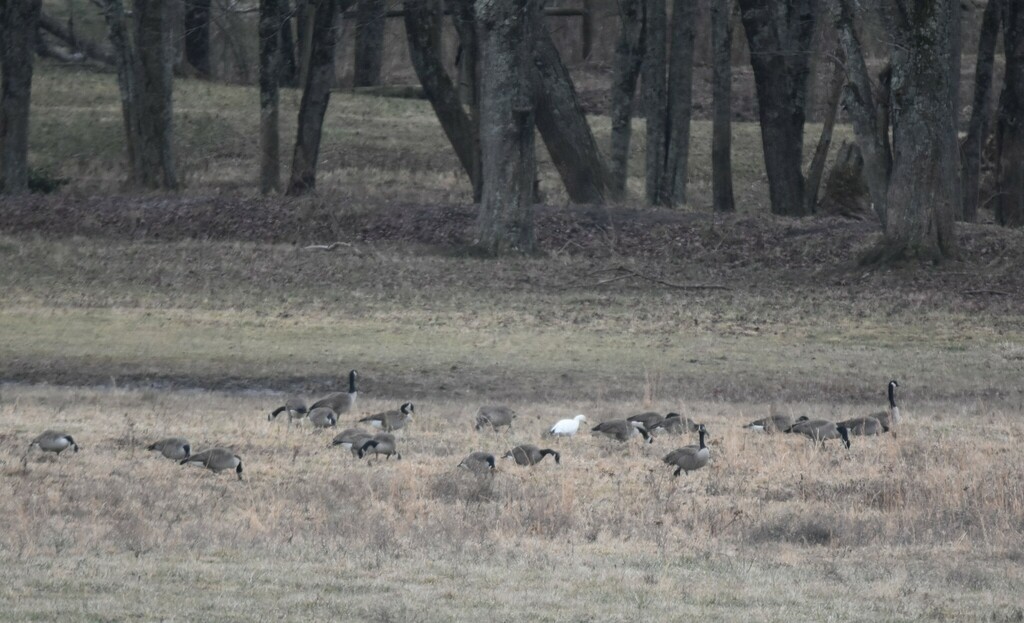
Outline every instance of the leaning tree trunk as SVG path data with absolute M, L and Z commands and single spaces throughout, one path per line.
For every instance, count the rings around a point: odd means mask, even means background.
M 137 79 L 138 89 L 138 134 L 136 148 L 140 155 L 140 181 L 143 186 L 156 189 L 176 189 L 178 185 L 173 154 L 172 94 L 173 88 L 173 57 L 171 53 L 170 28 L 170 15 L 171 3 L 161 0 L 135 0 L 133 5 L 136 28 L 135 38 L 140 74 Z
M 738 0 L 742 10 L 742 20 L 749 45 L 757 95 L 764 159 L 768 179 L 772 213 L 793 216 L 805 216 L 804 186 L 805 180 L 801 171 L 806 98 L 814 20 L 814 0 Z
M 667 145 L 664 169 L 663 202 L 675 206 L 685 205 L 687 199 L 688 162 L 692 103 L 692 84 L 694 53 L 694 24 L 696 17 L 696 0 L 674 0 L 673 5 L 668 76 Z
M 664 166 L 666 149 L 666 114 L 667 110 L 666 59 L 666 11 L 665 0 L 644 0 L 644 56 L 641 70 L 642 78 L 642 98 L 646 121 L 645 186 L 646 202 L 651 205 L 662 205 L 665 194 Z
M 0 5 L 0 70 L 2 74 L 2 84 L 0 88 L 0 169 L 0 189 L 10 195 L 28 191 L 28 137 L 34 49 L 38 21 L 41 8 L 41 0 L 4 0 Z
M 824 104 L 825 116 L 823 120 L 822 130 L 809 168 L 805 188 L 805 212 L 809 214 L 816 212 L 818 191 L 820 187 L 831 142 L 839 104 L 845 81 L 843 66 L 842 52 L 841 48 L 834 51 L 832 55 L 833 62 L 832 75 L 828 87 L 826 100 Z
M 621 27 L 615 50 L 613 65 L 613 82 L 611 90 L 611 119 L 610 166 L 611 184 L 616 191 L 624 195 L 628 173 L 629 149 L 631 138 L 632 107 L 643 56 L 643 31 L 642 0 L 619 0 L 618 4 L 620 17 Z
M 280 189 L 279 121 L 279 89 L 281 61 L 280 48 L 281 19 L 280 0 L 260 0 L 259 32 L 260 44 L 260 144 L 261 148 L 260 189 L 264 195 Z
M 888 227 L 881 243 L 862 259 L 869 263 L 909 260 L 938 261 L 957 254 L 957 244 L 954 234 L 954 219 L 959 210 L 960 197 L 956 113 L 952 84 L 955 80 L 951 69 L 957 48 L 959 0 L 919 0 L 906 7 L 893 26 L 892 87 L 893 166 L 888 195 Z
M 713 60 L 713 139 L 712 146 L 713 206 L 716 212 L 731 212 L 735 210 L 732 182 L 731 157 L 731 9 L 732 0 L 711 0 L 711 29 Z
M 972 112 L 962 150 L 962 220 L 968 222 L 976 222 L 979 197 L 981 152 L 988 133 L 992 95 L 992 84 L 995 49 L 999 31 L 1002 0 L 989 0 L 982 17 L 977 54 Z
M 385 0 L 357 0 L 357 9 L 355 33 L 354 70 L 353 87 L 371 86 L 379 85 L 382 65 L 384 41 L 386 4 Z
M 1006 55 L 1006 67 L 997 125 L 997 198 L 995 202 L 995 213 L 997 222 L 1003 225 L 1017 227 L 1024 226 L 1024 8 L 1019 1 L 1007 1 L 1005 9 L 1005 19 L 1003 32 Z
M 494 256 L 510 252 L 531 253 L 537 248 L 533 224 L 534 184 L 536 174 L 534 117 L 530 84 L 532 40 L 529 15 L 534 9 L 534 0 L 478 0 L 475 4 L 479 27 L 481 58 L 481 139 L 483 194 L 477 223 L 478 231 L 477 247 L 482 254 Z
M 299 109 L 297 134 L 289 183 L 286 194 L 290 196 L 297 196 L 309 193 L 315 189 L 316 171 L 324 117 L 328 106 L 330 91 L 334 78 L 335 20 L 339 11 L 345 9 L 338 6 L 337 0 L 321 0 L 315 5 L 307 5 L 307 11 L 313 10 L 315 15 L 310 42 L 310 53 L 305 83 Z

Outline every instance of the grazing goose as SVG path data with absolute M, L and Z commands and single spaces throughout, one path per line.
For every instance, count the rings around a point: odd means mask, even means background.
M 484 452 L 473 452 L 459 463 L 457 467 L 465 469 L 478 474 L 493 474 L 496 469 L 495 457 L 491 454 Z
M 332 442 L 332 446 L 341 446 L 351 451 L 354 456 L 358 456 L 360 449 L 365 443 L 373 438 L 373 434 L 369 433 L 364 430 L 355 428 L 349 428 L 336 435 Z
M 556 464 L 560 464 L 560 454 L 552 449 L 540 449 L 538 446 L 530 444 L 523 444 L 513 448 L 502 457 L 514 459 L 517 464 L 523 466 L 531 466 L 541 462 L 546 455 L 553 455 Z
M 514 419 L 518 416 L 510 407 L 504 406 L 481 406 L 477 412 L 475 420 L 475 429 L 479 431 L 486 426 L 491 426 L 496 433 L 500 426 L 506 426 L 510 431 Z
M 648 443 L 652 443 L 653 439 L 645 427 L 638 423 L 630 422 L 626 420 L 619 419 L 615 420 L 610 420 L 599 424 L 591 429 L 592 434 L 599 434 L 621 442 L 624 442 L 637 435 L 642 435 L 644 439 Z
M 888 384 L 887 392 L 888 394 L 889 406 L 888 410 L 871 414 L 871 416 L 878 420 L 885 428 L 887 431 L 899 425 L 902 420 L 899 409 L 895 400 L 895 388 L 899 386 L 897 380 L 891 380 Z
M 375 428 L 390 432 L 394 430 L 402 428 L 411 420 L 415 410 L 412 402 L 405 402 L 400 406 L 399 410 L 392 410 L 368 416 L 358 420 L 362 423 L 367 423 Z
M 401 454 L 397 451 L 395 437 L 389 433 L 378 433 L 372 438 L 365 441 L 359 449 L 358 456 L 361 460 L 366 454 L 373 453 L 376 459 L 380 455 L 385 455 L 388 461 L 391 455 L 396 455 L 396 460 L 401 460 Z
M 215 448 L 192 455 L 179 463 L 183 465 L 191 463 L 202 465 L 215 473 L 228 469 L 234 469 L 239 480 L 243 479 L 242 474 L 243 470 L 241 458 L 228 449 L 220 448 Z
M 330 408 L 337 415 L 343 415 L 347 413 L 354 407 L 357 398 L 356 381 L 358 375 L 356 370 L 351 370 L 349 374 L 349 387 L 348 392 L 338 392 L 332 393 L 309 406 L 309 413 L 317 408 L 324 407 Z
M 878 435 L 888 431 L 888 427 L 884 424 L 874 417 L 867 416 L 848 419 L 840 422 L 836 425 L 845 427 L 850 434 L 865 436 Z
M 655 412 L 645 412 L 627 417 L 627 421 L 634 422 L 641 424 L 645 429 L 650 430 L 666 418 L 659 413 Z
M 51 430 L 46 430 L 30 442 L 29 450 L 34 446 L 38 446 L 42 451 L 55 452 L 58 456 L 70 446 L 77 454 L 79 447 L 70 435 L 59 431 Z
M 288 415 L 288 420 L 289 428 L 293 420 L 302 418 L 306 416 L 308 412 L 305 402 L 301 398 L 293 397 L 287 399 L 284 405 L 277 408 L 268 415 L 268 421 L 275 420 L 280 413 L 286 411 Z
M 821 419 L 815 420 L 807 420 L 796 423 L 783 432 L 801 434 L 815 441 L 819 441 L 823 445 L 826 440 L 840 438 L 848 450 L 850 447 L 850 442 L 847 428 L 842 425 L 838 425 L 832 421 Z
M 334 411 L 327 407 L 317 407 L 309 410 L 309 419 L 313 426 L 320 429 L 337 426 L 337 417 Z
M 548 433 L 553 436 L 559 436 L 570 437 L 574 436 L 577 432 L 581 423 L 587 421 L 586 415 L 580 414 L 570 419 L 564 419 L 560 420 L 553 426 L 549 429 Z
M 743 426 L 743 428 L 752 430 L 758 432 L 772 433 L 784 431 L 793 425 L 794 421 L 790 415 L 777 414 L 764 418 L 759 419 Z M 808 421 L 808 416 L 800 416 L 795 422 Z
M 664 419 L 654 425 L 651 431 L 651 433 L 664 431 L 674 434 L 682 434 L 688 432 L 697 432 L 700 425 L 688 417 L 684 417 L 675 412 L 671 412 L 666 415 Z
M 146 450 L 153 451 L 158 451 L 165 457 L 169 459 L 178 460 L 188 459 L 191 454 L 191 447 L 189 443 L 185 438 L 177 437 L 173 437 L 160 440 L 148 446 Z
M 699 437 L 699 445 L 690 445 L 675 450 L 666 455 L 663 460 L 667 464 L 677 466 L 673 475 L 677 477 L 683 472 L 689 472 L 702 468 L 708 463 L 710 456 L 710 450 L 705 444 L 705 439 L 707 432 L 704 425 L 699 425 L 698 431 Z

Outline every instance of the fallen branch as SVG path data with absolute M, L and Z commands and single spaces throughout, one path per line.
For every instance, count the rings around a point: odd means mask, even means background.
M 332 243 L 324 245 L 325 244 L 319 244 L 309 245 L 302 248 L 305 250 L 311 250 L 332 251 L 340 246 L 350 247 L 353 245 L 350 243 L 337 241 Z

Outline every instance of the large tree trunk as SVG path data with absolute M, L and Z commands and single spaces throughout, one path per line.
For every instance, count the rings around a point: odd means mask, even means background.
M 810 56 L 814 21 L 813 0 L 738 0 L 742 10 L 742 19 L 749 44 L 757 94 L 764 156 L 769 186 L 772 213 L 800 217 L 806 214 L 802 165 L 803 132 Z
M 816 212 L 818 191 L 820 187 L 831 142 L 839 104 L 845 81 L 841 48 L 833 52 L 833 63 L 832 74 L 827 91 L 826 100 L 824 104 L 825 114 L 823 121 L 822 131 L 809 168 L 805 188 L 805 212 L 809 214 Z
M 992 84 L 995 48 L 999 32 L 1001 7 L 1003 0 L 989 0 L 982 17 L 977 54 L 972 112 L 967 133 L 962 145 L 962 221 L 971 222 L 976 221 L 979 198 L 979 187 L 980 167 L 982 148 L 988 134 L 992 96 Z
M 735 210 L 732 182 L 731 157 L 731 8 L 732 0 L 711 0 L 711 29 L 713 60 L 713 141 L 712 145 L 713 207 L 717 212 L 731 212 Z
M 646 202 L 651 205 L 663 204 L 665 193 L 664 167 L 666 148 L 666 114 L 668 105 L 667 98 L 666 71 L 666 11 L 665 0 L 644 0 L 645 13 L 644 20 L 644 56 L 641 70 L 642 80 L 642 99 L 646 120 L 645 191 Z
M 353 87 L 371 86 L 379 85 L 382 66 L 385 25 L 385 13 L 386 5 L 385 0 L 357 0 L 357 9 L 355 35 L 354 70 Z
M 571 201 L 578 203 L 603 203 L 608 200 L 619 200 L 621 195 L 612 185 L 608 167 L 601 154 L 579 101 L 571 78 L 543 21 L 543 15 L 539 7 L 531 13 L 533 40 L 535 122 L 554 164 L 559 173 Z
M 259 32 L 260 42 L 260 135 L 261 156 L 260 177 L 260 191 L 264 194 L 279 190 L 280 184 L 279 123 L 279 88 L 281 60 L 279 45 L 281 37 L 281 19 L 280 0 L 260 0 Z
M 280 0 L 278 3 L 280 15 L 280 84 L 285 86 L 292 87 L 298 86 L 298 64 L 296 58 L 297 53 L 293 31 L 294 13 L 291 8 L 289 0 Z
M 694 23 L 696 19 L 696 0 L 674 0 L 671 33 L 668 81 L 668 104 L 667 117 L 668 133 L 663 190 L 665 202 L 674 206 L 684 205 L 687 200 L 688 161 L 692 104 L 692 84 L 694 53 Z
M 481 53 L 481 142 L 483 183 L 483 196 L 477 223 L 478 231 L 477 247 L 481 253 L 493 256 L 511 252 L 532 253 L 536 246 L 533 223 L 534 183 L 536 175 L 534 118 L 530 85 L 532 37 L 530 31 L 535 0 L 477 0 L 475 7 L 478 19 Z
M 937 261 L 957 254 L 957 244 L 954 234 L 954 219 L 959 210 L 960 199 L 956 112 L 952 83 L 956 83 L 951 69 L 958 46 L 957 42 L 959 11 L 959 0 L 919 0 L 906 6 L 894 17 L 892 63 L 892 92 L 893 166 L 888 195 L 888 224 L 883 241 L 863 259 L 868 262 L 915 260 Z
M 170 15 L 171 3 L 161 0 L 135 0 L 133 6 L 136 28 L 135 42 L 137 47 L 138 67 L 141 72 L 137 79 L 139 97 L 137 149 L 140 155 L 140 181 L 143 186 L 156 189 L 176 189 L 178 185 L 173 154 L 172 96 L 173 82 L 173 57 L 171 53 L 170 28 Z
M 297 134 L 289 183 L 286 194 L 290 196 L 297 196 L 309 193 L 315 189 L 316 171 L 323 121 L 327 108 L 334 76 L 335 22 L 340 9 L 338 0 L 320 0 L 316 5 L 308 5 L 306 9 L 315 11 L 310 43 L 310 53 L 305 83 L 299 109 Z
M 10 195 L 28 191 L 28 140 L 33 62 L 37 25 L 41 8 L 41 0 L 1 0 L 0 6 L 0 69 L 3 78 L 0 87 L 0 186 L 3 192 Z
M 186 0 L 185 4 L 184 27 L 184 38 L 186 61 L 203 77 L 209 77 L 211 72 L 210 55 L 210 40 L 211 0 Z
M 410 58 L 424 91 L 473 186 L 475 202 L 480 200 L 482 186 L 479 131 L 475 118 L 466 112 L 455 85 L 447 73 L 442 62 L 436 34 L 440 29 L 442 14 L 441 3 L 436 0 L 406 0 L 404 5 L 405 11 L 405 22 Z
M 997 128 L 997 198 L 995 202 L 995 214 L 997 222 L 1003 225 L 1017 227 L 1024 226 L 1024 7 L 1020 2 L 1007 0 L 1003 33 L 1006 56 L 1006 66 L 1003 90 L 1001 95 Z
M 642 0 L 619 0 L 618 5 L 621 25 L 613 62 L 613 82 L 611 90 L 611 114 L 610 171 L 612 187 L 624 196 L 628 174 L 629 150 L 631 135 L 632 108 L 643 55 L 643 29 Z
M 469 109 L 474 127 L 478 127 L 479 83 L 478 71 L 479 51 L 479 44 L 476 26 L 474 5 L 473 0 L 446 0 L 447 9 L 451 14 L 454 27 L 458 35 L 459 41 L 456 64 L 458 69 L 458 88 L 459 98 L 464 106 Z

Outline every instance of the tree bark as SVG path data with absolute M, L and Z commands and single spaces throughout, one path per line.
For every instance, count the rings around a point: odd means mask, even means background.
M 731 155 L 731 44 L 732 34 L 731 17 L 731 0 L 711 0 L 711 28 L 713 63 L 713 127 L 712 160 L 713 208 L 719 212 L 731 212 L 735 210 L 732 182 Z
M 976 222 L 979 197 L 979 186 L 981 155 L 984 142 L 988 134 L 992 96 L 992 84 L 995 48 L 999 33 L 1001 7 L 1003 0 L 989 0 L 983 14 L 978 43 L 972 111 L 967 133 L 962 145 L 962 220 L 969 222 Z
M 997 198 L 995 202 L 995 214 L 997 222 L 1005 226 L 1019 227 L 1024 225 L 1024 8 L 1019 1 L 1007 1 L 1005 7 L 1003 31 L 1006 66 L 1004 84 L 1000 99 L 999 115 L 997 125 Z
M 136 53 L 127 28 L 127 21 L 122 0 L 103 0 L 103 12 L 108 31 L 108 36 L 113 48 L 122 107 L 122 117 L 124 126 L 128 172 L 127 185 L 134 187 L 140 183 L 142 166 L 141 153 L 137 145 L 138 138 L 140 133 L 138 112 L 139 106 L 139 92 L 138 77 L 141 73 Z
M 645 186 L 645 195 L 647 203 L 651 205 L 663 204 L 666 196 L 665 187 L 666 121 L 668 107 L 666 77 L 666 0 L 643 0 L 645 12 L 644 17 L 644 56 L 641 69 L 642 81 L 642 95 L 646 121 Z
M 291 8 L 289 0 L 279 0 L 278 4 L 280 15 L 280 76 L 279 83 L 284 86 L 293 87 L 298 86 L 298 76 L 299 72 L 296 57 L 297 52 L 293 32 L 294 13 Z
M 315 189 L 316 171 L 324 117 L 328 106 L 332 84 L 334 79 L 335 21 L 340 9 L 338 0 L 320 0 L 316 5 L 307 5 L 307 11 L 314 11 L 313 27 L 311 33 L 309 62 L 298 117 L 298 126 L 290 179 L 286 194 L 290 196 L 298 196 L 310 193 Z
M 694 53 L 694 25 L 696 18 L 696 0 L 673 0 L 668 81 L 667 144 L 665 167 L 664 202 L 673 206 L 685 205 L 687 200 L 688 161 L 692 104 L 692 84 Z
M 141 72 L 137 79 L 138 88 L 138 140 L 135 148 L 139 152 L 141 165 L 140 182 L 144 187 L 156 189 L 174 189 L 178 187 L 173 154 L 172 94 L 173 86 L 173 57 L 171 53 L 170 28 L 170 15 L 171 3 L 161 0 L 134 0 L 133 9 L 136 25 L 135 43 L 137 47 L 138 67 Z
M 210 48 L 211 0 L 186 0 L 184 20 L 184 39 L 186 60 L 202 77 L 207 78 L 211 76 Z
M 642 0 L 619 0 L 618 5 L 621 25 L 613 62 L 613 82 L 611 90 L 611 112 L 610 173 L 612 187 L 624 196 L 628 174 L 629 148 L 631 140 L 631 126 L 633 102 L 643 57 L 643 15 Z
M 279 119 L 279 90 L 281 59 L 279 46 L 281 29 L 281 19 L 280 0 L 260 0 L 259 32 L 260 42 L 260 142 L 261 149 L 260 188 L 262 195 L 279 190 L 280 186 Z
M 379 85 L 382 66 L 385 25 L 385 13 L 386 5 L 385 0 L 357 0 L 355 36 L 354 69 L 353 86 L 358 87 Z
M 511 252 L 530 253 L 535 252 L 536 242 L 533 224 L 534 184 L 536 176 L 534 117 L 530 84 L 532 34 L 530 30 L 534 0 L 477 0 L 475 6 L 478 19 L 481 54 L 481 139 L 483 194 L 477 223 L 478 235 L 476 246 L 483 255 L 496 256 Z
M 479 45 L 473 0 L 447 0 L 446 4 L 459 39 L 459 45 L 457 57 L 458 77 L 458 92 L 460 101 L 468 108 L 474 127 L 478 127 L 479 85 L 478 67 L 479 57 Z
M 479 129 L 474 117 L 466 113 L 455 85 L 447 73 L 441 59 L 436 34 L 440 28 L 442 15 L 441 4 L 435 0 L 405 0 L 405 22 L 410 58 L 424 91 L 473 186 L 474 192 L 474 201 L 479 201 L 482 187 Z
M 810 215 L 816 212 L 818 190 L 820 186 L 831 142 L 839 104 L 845 81 L 843 68 L 842 49 L 837 49 L 832 53 L 833 61 L 832 76 L 828 85 L 827 98 L 824 104 L 825 114 L 823 121 L 822 130 L 808 172 L 805 188 L 805 212 Z
M 28 192 L 28 142 L 33 62 L 37 25 L 41 8 L 41 0 L 3 0 L 0 4 L 0 69 L 2 73 L 2 83 L 0 87 L 0 168 L 0 187 L 5 194 L 16 194 Z

